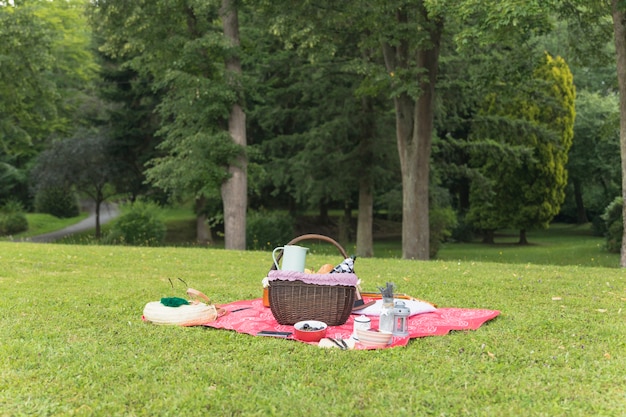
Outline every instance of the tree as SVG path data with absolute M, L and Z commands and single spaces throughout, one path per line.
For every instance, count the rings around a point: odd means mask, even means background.
M 2 60 L 0 72 L 0 144 L 6 154 L 10 152 L 18 154 L 27 150 L 32 143 L 32 137 L 40 136 L 41 130 L 49 124 L 46 120 L 54 120 L 56 115 L 54 104 L 55 87 L 45 79 L 45 73 L 52 67 L 53 57 L 50 51 L 51 31 L 47 24 L 35 16 L 32 9 L 19 7 L 3 6 L 0 10 L 0 56 Z
M 598 232 L 603 226 L 599 217 L 608 205 L 619 192 L 620 173 L 619 150 L 619 101 L 615 63 L 615 45 L 611 35 L 611 23 L 607 16 L 599 21 L 591 23 L 584 15 L 575 15 L 575 19 L 560 19 L 553 31 L 537 39 L 539 48 L 547 50 L 554 54 L 565 57 L 572 72 L 577 93 L 576 104 L 576 120 L 574 128 L 574 137 L 567 164 L 568 182 L 565 201 L 557 220 L 581 223 L 593 221 Z M 589 10 L 589 5 L 584 5 L 585 10 Z M 569 7 L 570 13 L 576 8 Z
M 496 44 L 502 40 L 519 39 L 522 35 L 547 26 L 545 8 L 538 2 L 483 2 L 472 0 L 457 2 L 442 2 L 433 0 L 391 1 L 352 2 L 349 6 L 335 2 L 302 3 L 297 7 L 290 3 L 272 2 L 275 20 L 272 29 L 283 36 L 289 44 L 331 53 L 337 52 L 331 35 L 348 27 L 361 35 L 358 46 L 365 58 L 354 62 L 363 78 L 361 89 L 385 94 L 393 103 L 396 119 L 396 143 L 401 164 L 403 193 L 403 257 L 410 259 L 429 259 L 429 201 L 430 164 L 435 106 L 435 89 L 437 80 L 441 42 L 445 35 L 444 28 L 447 23 L 451 28 L 458 22 L 467 29 L 454 38 L 459 46 L 478 41 L 484 44 Z M 371 51 L 380 52 L 372 59 Z M 307 15 L 306 21 L 297 17 Z
M 29 0 L 0 6 L 0 150 L 0 201 L 8 195 L 19 196 L 24 202 L 28 197 L 28 168 L 33 158 L 43 149 L 51 138 L 70 134 L 74 127 L 80 124 L 81 108 L 91 97 L 91 84 L 97 67 L 90 49 L 90 31 L 83 14 L 85 2 L 80 0 L 57 2 Z
M 0 179 L 0 201 L 17 194 L 23 197 L 27 177 L 25 166 L 41 147 L 40 143 L 53 129 L 54 122 L 58 120 L 55 96 L 57 92 L 55 86 L 45 77 L 54 63 L 50 48 L 52 34 L 48 25 L 40 19 L 36 18 L 31 8 L 24 7 L 2 6 L 0 10 Z
M 428 195 L 431 143 L 434 108 L 434 91 L 438 65 L 439 48 L 443 27 L 443 18 L 438 11 L 431 8 L 433 2 L 417 0 L 408 2 L 368 2 L 346 5 L 334 2 L 325 2 L 295 7 L 290 3 L 288 7 L 283 4 L 272 3 L 275 23 L 271 28 L 288 42 L 305 50 L 315 50 L 331 54 L 337 52 L 337 44 L 332 34 L 343 31 L 357 33 L 360 58 L 352 60 L 362 77 L 362 91 L 377 95 L 383 93 L 394 102 L 396 119 L 396 139 L 402 173 L 403 193 L 403 257 L 410 259 L 429 259 L 429 212 Z M 308 16 L 306 21 L 298 18 L 284 19 L 288 16 Z
M 481 171 L 490 182 L 486 194 L 484 184 L 474 185 L 474 200 L 468 216 L 481 228 L 490 231 L 503 227 L 517 227 L 520 231 L 520 244 L 526 244 L 526 229 L 546 226 L 559 211 L 564 198 L 564 191 L 567 181 L 565 166 L 573 135 L 575 92 L 571 73 L 563 59 L 545 54 L 543 61 L 533 72 L 534 81 L 526 86 L 517 84 L 518 93 L 510 102 L 507 96 L 502 99 L 495 94 L 488 96 L 485 120 L 493 119 L 486 127 L 475 130 L 480 141 L 488 134 L 497 141 L 491 153 L 484 153 L 483 149 L 474 157 Z
M 121 194 L 127 194 L 132 202 L 142 195 L 155 194 L 155 190 L 147 182 L 144 172 L 147 164 L 151 159 L 160 155 L 156 148 L 160 142 L 160 138 L 156 136 L 159 120 L 155 110 L 160 98 L 160 93 L 152 91 L 152 80 L 144 78 L 135 71 L 103 56 L 99 93 L 104 101 L 108 113 L 106 123 L 110 128 L 112 142 L 111 149 L 120 173 L 115 180 L 116 190 Z
M 587 58 L 597 56 L 597 51 L 606 51 L 601 42 L 606 42 L 610 35 L 603 31 L 610 27 L 615 48 L 615 57 L 618 89 L 619 93 L 620 139 L 621 177 L 622 200 L 626 201 L 626 3 L 622 0 L 611 0 L 610 3 L 604 2 L 594 2 L 579 0 L 569 0 L 563 4 L 561 11 L 563 15 L 576 25 L 590 33 L 599 33 L 603 35 L 599 44 L 595 48 L 585 49 L 580 55 Z M 626 267 L 626 227 L 623 227 L 620 261 L 621 267 Z M 626 225 L 626 204 L 623 204 L 623 221 Z
M 611 0 L 611 11 L 614 29 L 614 36 L 616 53 L 617 71 L 620 101 L 620 147 L 621 165 L 622 187 L 622 199 L 624 203 L 622 206 L 622 217 L 624 225 L 626 225 L 626 6 L 623 1 L 617 0 Z M 620 265 L 626 268 L 626 227 L 623 227 L 622 241 L 620 259 Z
M 157 109 L 161 124 L 158 133 L 164 138 L 159 147 L 165 156 L 153 160 L 146 175 L 155 185 L 169 188 L 175 186 L 175 182 L 164 176 L 176 170 L 181 176 L 178 186 L 195 186 L 187 192 L 199 198 L 213 195 L 216 188 L 221 189 L 226 227 L 226 247 L 230 249 L 245 249 L 246 168 L 244 115 L 240 108 L 242 96 L 236 61 L 238 50 L 236 38 L 236 15 L 231 3 L 176 1 L 167 0 L 130 2 L 118 0 L 106 0 L 95 3 L 93 22 L 105 41 L 101 48 L 103 52 L 114 58 L 125 59 L 125 64 L 143 76 L 154 80 L 153 88 L 164 93 Z M 213 181 L 202 181 L 208 177 Z
M 622 0 L 611 0 L 609 4 L 605 2 L 595 2 L 583 0 L 570 0 L 561 4 L 560 13 L 587 33 L 606 35 L 600 37 L 600 43 L 592 44 L 595 48 L 583 49 L 582 60 L 597 57 L 597 51 L 605 51 L 604 44 L 609 36 L 604 30 L 610 27 L 609 22 L 612 23 L 612 32 L 615 49 L 615 56 L 619 96 L 621 177 L 622 199 L 626 201 L 626 3 Z M 621 267 L 626 267 L 626 227 L 623 227 L 623 231 L 620 260 Z M 623 204 L 623 221 L 626 225 L 626 204 Z M 583 43 L 576 40 L 577 45 L 588 45 L 588 43 Z
M 567 164 L 569 187 L 571 191 L 571 205 L 573 209 L 572 217 L 579 224 L 585 223 L 592 218 L 598 218 L 619 192 L 620 188 L 619 131 L 619 97 L 615 93 L 603 94 L 595 92 L 577 90 L 576 109 L 577 114 L 574 130 L 574 137 Z
M 267 17 L 261 16 L 251 24 L 254 35 L 248 34 L 248 39 L 257 39 L 255 45 L 246 48 L 245 70 L 257 80 L 248 100 L 251 129 L 251 137 L 255 137 L 255 147 L 264 158 L 266 199 L 257 204 L 277 204 L 281 202 L 289 207 L 293 216 L 300 209 L 319 209 L 321 221 L 329 222 L 328 208 L 342 208 L 345 214 L 339 221 L 339 240 L 353 239 L 352 212 L 358 201 L 357 240 L 356 253 L 360 256 L 373 256 L 373 201 L 375 190 L 389 186 L 389 172 L 398 165 L 393 151 L 392 120 L 387 111 L 388 104 L 383 95 L 358 92 L 362 79 L 358 63 L 362 62 L 363 52 L 358 49 L 362 37 L 357 28 L 352 28 L 340 19 L 316 22 L 329 28 L 318 48 L 306 48 L 281 26 L 271 32 L 281 36 L 272 36 L 264 25 L 283 9 L 278 5 L 277 10 L 267 11 Z
M 228 51 L 225 59 L 226 71 L 226 83 L 235 92 L 236 98 L 230 108 L 228 120 L 228 131 L 233 143 L 243 148 L 247 146 L 246 127 L 246 120 L 242 105 L 242 88 L 240 79 L 242 71 L 238 48 L 240 47 L 238 13 L 236 0 L 222 0 L 222 4 L 219 12 L 223 27 L 224 36 L 229 44 L 227 47 Z M 247 199 L 247 160 L 243 153 L 238 153 L 228 167 L 229 177 L 221 185 L 222 200 L 224 201 L 225 249 L 246 249 L 246 221 Z
M 393 97 L 396 117 L 396 133 L 403 183 L 403 203 L 402 252 L 405 259 L 428 260 L 430 255 L 429 242 L 429 178 L 433 128 L 435 93 L 441 39 L 444 21 L 442 16 L 434 15 L 428 10 L 423 1 L 415 3 L 411 13 L 404 8 L 393 10 L 396 21 L 395 31 L 387 34 L 382 46 L 386 69 L 392 79 L 397 77 L 400 81 L 392 82 L 395 92 Z M 420 29 L 420 36 L 416 37 L 405 30 L 409 28 Z M 410 80 L 417 78 L 417 90 L 410 88 Z M 417 41 L 416 45 L 411 45 L 413 38 Z
M 33 177 L 36 188 L 49 188 L 74 189 L 90 197 L 95 204 L 96 226 L 95 236 L 98 240 L 101 236 L 100 217 L 101 204 L 116 193 L 111 185 L 116 173 L 115 160 L 111 157 L 110 148 L 111 141 L 107 131 L 102 129 L 82 129 L 78 131 L 70 138 L 56 142 L 48 149 L 42 152 L 38 157 L 33 173 Z

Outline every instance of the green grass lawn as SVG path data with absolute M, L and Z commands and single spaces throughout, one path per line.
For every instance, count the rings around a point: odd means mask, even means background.
M 529 245 L 517 245 L 518 237 L 515 231 L 506 231 L 497 236 L 493 245 L 483 244 L 479 240 L 469 243 L 445 243 L 436 256 L 437 260 L 452 261 L 473 261 L 522 264 L 526 263 L 552 265 L 593 266 L 619 268 L 619 254 L 608 253 L 605 249 L 605 239 L 592 234 L 589 223 L 588 225 L 552 224 L 549 229 L 532 231 L 528 233 Z M 401 242 L 397 239 L 387 239 L 374 242 L 374 253 L 377 258 L 401 258 L 402 254 Z M 349 251 L 355 251 L 355 246 L 348 247 Z
M 356 260 L 356 269 L 366 291 L 373 291 L 388 281 L 396 282 L 398 290 L 446 307 L 499 309 L 503 314 L 477 330 L 412 340 L 406 347 L 372 351 L 325 350 L 298 342 L 256 337 L 216 329 L 161 327 L 141 322 L 142 306 L 164 296 L 184 296 L 184 286 L 171 287 L 167 279 L 181 278 L 219 303 L 261 297 L 261 280 L 272 264 L 269 252 L 244 252 L 182 247 L 142 248 L 112 246 L 0 242 L 0 416 L 179 416 L 283 415 L 288 416 L 622 416 L 626 415 L 626 283 L 623 269 L 588 261 L 596 252 L 597 239 L 567 262 L 559 260 L 568 252 L 563 234 L 552 244 L 548 235 L 534 237 L 534 246 L 491 248 L 488 254 L 482 246 L 445 247 L 439 260 L 427 262 L 406 261 L 391 257 Z M 318 249 L 307 258 L 312 267 L 339 261 L 336 251 Z
M 514 231 L 496 238 L 496 245 L 486 245 L 478 242 L 470 243 L 453 243 L 445 244 L 437 257 L 444 260 L 477 260 L 486 262 L 507 263 L 527 263 L 553 265 L 567 265 L 588 266 L 619 267 L 619 254 L 613 254 L 605 251 L 605 238 L 592 235 L 589 225 L 552 224 L 549 229 L 529 232 L 529 245 L 521 246 L 517 244 L 518 238 Z

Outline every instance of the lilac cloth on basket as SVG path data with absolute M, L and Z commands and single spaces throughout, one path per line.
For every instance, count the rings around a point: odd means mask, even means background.
M 323 285 L 327 285 L 332 286 L 336 285 L 349 286 L 356 286 L 358 282 L 358 277 L 353 273 L 312 274 L 308 274 L 303 272 L 293 271 L 270 270 L 268 274 L 268 279 L 270 283 L 275 280 L 292 281 L 301 281 L 308 284 Z

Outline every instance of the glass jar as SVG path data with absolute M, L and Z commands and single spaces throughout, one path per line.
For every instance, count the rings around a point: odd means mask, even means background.
M 379 326 L 379 331 L 391 333 L 393 332 L 394 322 L 394 301 L 393 297 L 383 297 L 382 301 L 382 305 L 380 313 Z

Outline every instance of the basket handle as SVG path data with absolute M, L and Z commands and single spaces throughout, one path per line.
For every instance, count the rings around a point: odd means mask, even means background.
M 192 288 L 188 288 L 186 292 L 187 292 L 187 295 L 194 299 L 198 298 L 202 298 L 203 299 L 209 304 L 211 304 L 210 299 L 210 298 L 203 293 L 199 291 Z
M 321 240 L 333 244 L 337 248 L 344 259 L 348 257 L 347 253 L 343 247 L 339 243 L 333 239 L 324 235 L 314 234 L 306 234 L 295 238 L 286 244 L 289 245 L 293 245 L 299 242 L 306 240 Z M 283 254 L 283 250 L 279 250 L 276 257 L 276 262 L 279 262 Z M 275 264 L 272 264 L 271 270 L 275 270 L 277 269 Z

